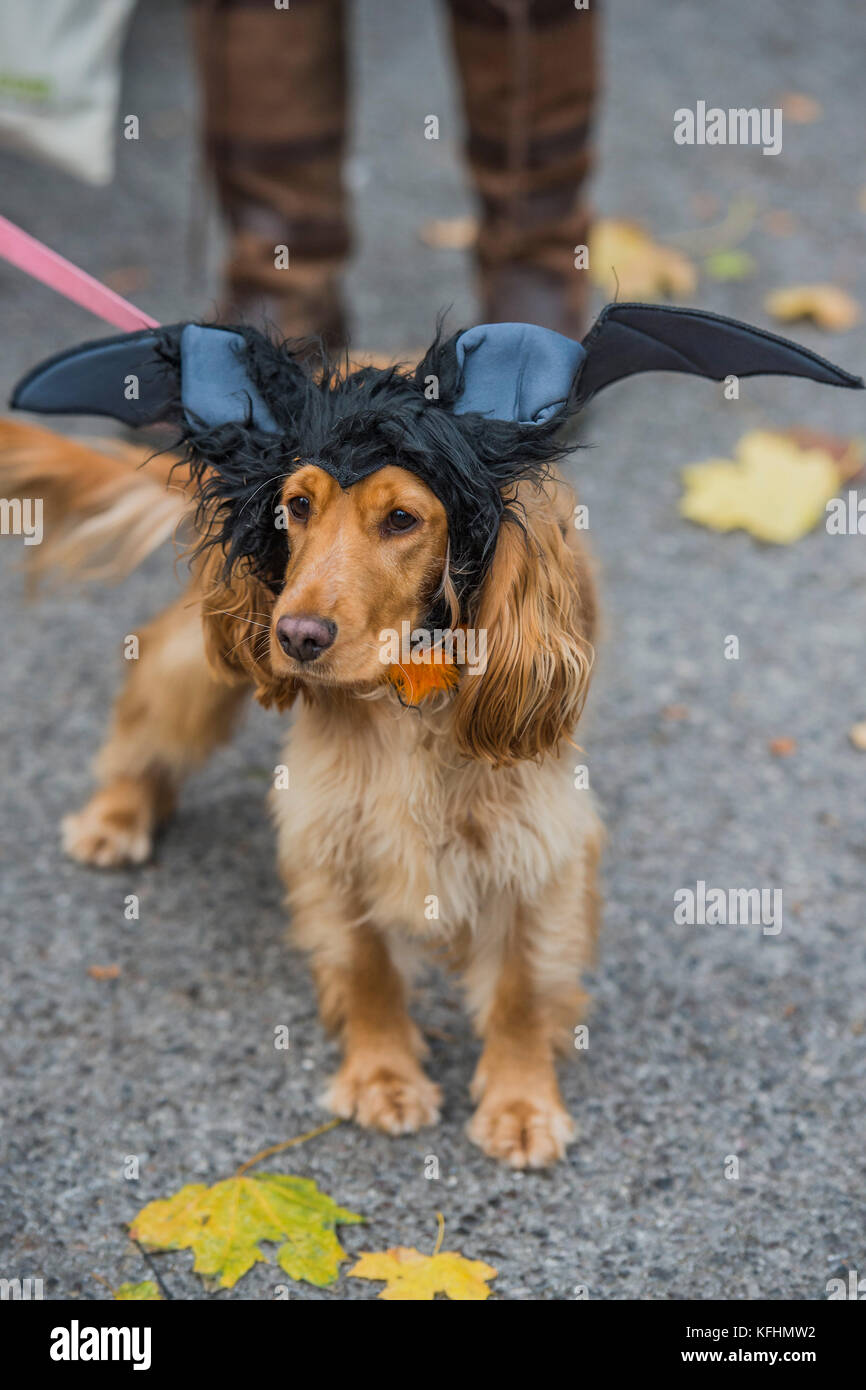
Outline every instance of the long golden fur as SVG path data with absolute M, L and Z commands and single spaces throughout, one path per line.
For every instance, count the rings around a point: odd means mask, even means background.
M 568 1046 L 586 1005 L 579 977 L 592 958 L 597 920 L 596 870 L 602 834 L 588 790 L 575 790 L 573 734 L 590 678 L 595 612 L 592 578 L 572 523 L 573 496 L 564 484 L 521 484 L 518 501 L 526 524 L 504 523 L 473 622 L 487 633 L 489 660 L 483 674 L 463 673 L 457 690 L 407 710 L 382 675 L 380 633 L 421 621 L 432 592 L 448 592 L 448 533 L 443 506 L 416 475 L 389 465 L 345 491 L 312 463 L 292 474 L 283 493 L 292 543 L 284 584 L 278 593 L 248 573 L 223 580 L 218 550 L 196 561 L 188 591 L 146 628 L 97 764 L 98 790 L 63 826 L 64 848 L 79 861 L 100 866 L 143 861 L 185 775 L 227 737 L 248 692 L 283 711 L 294 706 L 284 753 L 289 785 L 270 794 L 294 938 L 310 955 L 323 1022 L 341 1036 L 345 1058 L 324 1099 L 331 1111 L 392 1133 L 410 1132 L 439 1118 L 440 1091 L 422 1070 L 424 1044 L 406 1008 L 413 963 L 425 950 L 459 970 L 483 1046 L 471 1089 L 478 1106 L 468 1132 L 484 1151 L 517 1167 L 541 1166 L 561 1157 L 574 1128 L 561 1100 L 554 1068 L 555 1050 Z M 70 442 L 44 430 L 8 422 L 0 425 L 0 492 L 45 498 L 48 531 L 40 568 L 56 563 L 104 577 L 136 563 L 178 524 L 189 525 L 192 507 L 187 475 L 138 451 Z M 337 638 L 318 660 L 303 665 L 284 651 L 275 632 L 280 616 L 323 615 L 336 624 Z M 418 521 L 407 535 L 387 535 L 383 520 L 397 507 Z M 305 521 L 292 516 L 292 499 L 301 496 L 310 507 Z

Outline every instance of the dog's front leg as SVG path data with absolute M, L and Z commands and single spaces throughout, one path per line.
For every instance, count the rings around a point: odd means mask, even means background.
M 494 951 L 482 928 L 467 970 L 467 987 L 484 1045 L 472 1085 L 472 1097 L 479 1103 L 468 1130 L 470 1138 L 488 1154 L 519 1168 L 544 1166 L 561 1158 L 576 1129 L 561 1099 L 555 1071 L 555 1053 L 567 1046 L 588 1002 L 579 984 L 580 971 L 592 960 L 595 931 L 595 864 L 597 856 L 594 846 L 536 901 L 515 903 L 512 921 L 505 927 Z
M 324 874 L 306 873 L 301 884 L 289 884 L 294 936 L 311 954 L 322 1019 L 327 1028 L 339 1034 L 345 1056 L 322 1101 L 335 1114 L 392 1134 L 409 1133 L 438 1120 L 441 1092 L 426 1076 L 418 1060 L 426 1049 L 420 1034 L 407 1012 L 405 983 L 393 959 L 385 934 L 353 916 L 349 904 Z

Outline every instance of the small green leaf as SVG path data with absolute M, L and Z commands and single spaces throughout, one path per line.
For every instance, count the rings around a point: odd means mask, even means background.
M 146 1280 L 139 1283 L 124 1283 L 115 1291 L 114 1298 L 118 1301 L 162 1301 L 162 1296 L 155 1281 L 151 1280 Z
M 712 253 L 703 261 L 703 268 L 711 278 L 721 281 L 737 281 L 749 278 L 756 272 L 756 261 L 748 252 L 735 249 L 722 249 Z

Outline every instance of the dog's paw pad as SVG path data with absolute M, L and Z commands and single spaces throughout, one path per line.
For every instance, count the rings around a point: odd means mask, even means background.
M 98 795 L 79 812 L 65 817 L 61 824 L 62 845 L 65 852 L 80 863 L 101 867 L 116 867 L 129 864 L 141 864 L 150 857 L 152 850 L 152 832 L 147 817 L 129 808 L 111 808 L 104 805 Z
M 568 1113 L 557 1103 L 513 1098 L 500 1100 L 490 1097 L 483 1101 L 469 1123 L 469 1138 L 487 1154 L 516 1168 L 541 1168 L 556 1162 L 564 1156 L 567 1144 L 576 1136 L 576 1126 Z
M 398 1070 L 380 1066 L 368 1071 L 349 1062 L 339 1071 L 322 1099 L 322 1104 L 334 1113 L 345 1119 L 354 1118 L 362 1127 L 378 1129 L 393 1135 L 411 1133 L 438 1120 L 441 1097 L 440 1088 L 430 1081 L 421 1070 Z

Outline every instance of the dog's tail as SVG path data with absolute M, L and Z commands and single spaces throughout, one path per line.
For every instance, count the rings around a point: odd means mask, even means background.
M 188 470 L 169 454 L 154 455 L 151 449 L 108 438 L 95 441 L 73 440 L 28 424 L 2 418 L 0 426 L 0 518 L 4 532 L 23 530 L 31 578 L 41 580 L 49 573 L 111 583 L 124 578 L 193 515 L 195 506 Z

